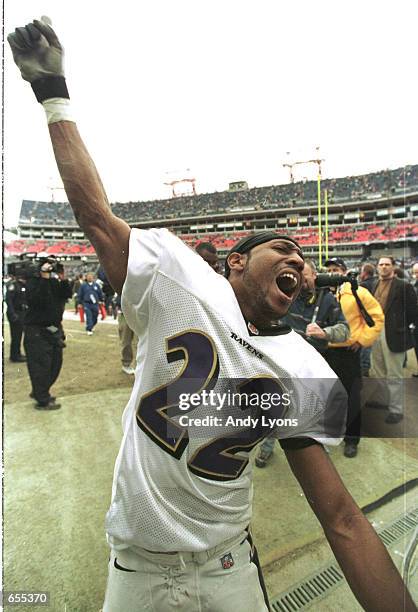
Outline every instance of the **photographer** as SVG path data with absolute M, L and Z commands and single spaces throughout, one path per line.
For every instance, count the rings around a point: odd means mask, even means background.
M 317 288 L 317 275 L 315 263 L 311 260 L 305 260 L 302 287 L 299 295 L 289 309 L 287 314 L 281 321 L 287 324 L 300 334 L 321 353 L 325 352 L 328 347 L 329 342 L 343 342 L 349 338 L 349 327 L 338 303 L 328 287 Z
M 359 287 L 355 275 L 347 275 L 347 268 L 343 259 L 337 257 L 327 260 L 325 265 L 329 274 L 335 275 L 335 283 L 331 290 L 335 291 L 336 297 L 350 328 L 350 338 L 344 342 L 333 343 L 324 355 L 325 359 L 341 380 L 348 394 L 348 411 L 344 455 L 349 458 L 354 458 L 357 454 L 361 428 L 361 381 L 362 377 L 360 357 L 362 347 L 372 346 L 379 336 L 382 330 L 384 322 L 384 314 L 378 302 L 365 287 Z
M 25 320 L 25 331 L 24 346 L 27 358 L 27 364 L 32 386 L 31 396 L 37 401 L 35 408 L 42 410 L 52 410 L 60 408 L 48 391 L 56 380 L 61 370 L 64 344 L 64 336 L 62 326 L 62 319 L 66 301 L 72 296 L 71 288 L 69 282 L 64 279 L 64 268 L 55 262 L 54 258 L 43 258 L 40 262 L 40 270 L 27 281 L 27 296 L 28 308 Z

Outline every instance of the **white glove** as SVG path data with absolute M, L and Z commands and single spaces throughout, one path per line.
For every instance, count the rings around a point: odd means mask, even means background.
M 64 77 L 64 69 L 63 65 L 64 51 L 57 36 L 52 28 L 50 19 L 42 16 L 41 20 L 36 20 L 24 27 L 16 28 L 14 33 L 9 34 L 7 38 L 11 48 L 14 60 L 20 71 L 23 79 L 31 83 L 39 79 L 47 77 Z

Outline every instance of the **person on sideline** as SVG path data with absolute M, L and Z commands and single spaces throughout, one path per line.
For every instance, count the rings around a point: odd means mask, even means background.
M 348 394 L 348 411 L 344 455 L 349 458 L 354 458 L 357 454 L 361 431 L 361 397 L 362 375 L 360 356 L 362 348 L 370 347 L 376 342 L 382 330 L 384 322 L 384 314 L 378 302 L 365 287 L 357 287 L 356 281 L 346 282 L 335 289 L 335 294 L 350 328 L 350 336 L 345 342 L 330 343 L 329 347 L 325 354 L 325 358 L 342 382 Z M 347 266 L 342 258 L 336 257 L 326 260 L 325 265 L 329 273 L 336 274 L 346 274 Z M 355 296 L 355 291 L 362 305 L 373 320 L 374 326 L 368 325 Z
M 403 379 L 403 367 L 406 356 L 406 351 L 413 347 L 413 338 L 410 326 L 417 322 L 418 314 L 417 299 L 415 291 L 411 284 L 398 278 L 395 273 L 395 259 L 390 256 L 381 256 L 378 262 L 378 277 L 372 289 L 373 294 L 383 309 L 385 316 L 385 325 L 379 338 L 372 348 L 371 359 L 372 376 L 379 381 L 378 395 L 373 402 L 367 402 L 371 406 L 385 406 L 384 391 L 388 393 L 388 414 L 384 422 L 390 424 L 399 423 L 403 418 L 403 395 L 402 391 Z
M 87 335 L 92 336 L 94 327 L 97 323 L 99 311 L 99 304 L 104 304 L 104 298 L 102 290 L 97 282 L 95 282 L 93 273 L 90 272 L 86 274 L 86 280 L 80 286 L 78 294 L 78 303 L 82 305 L 84 310 L 86 321 L 86 329 Z

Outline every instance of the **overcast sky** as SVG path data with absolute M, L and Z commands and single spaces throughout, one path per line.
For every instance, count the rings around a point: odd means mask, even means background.
M 416 0 L 352 0 L 348 2 L 328 0 L 156 0 L 149 1 L 107 0 L 5 0 L 5 32 L 46 14 L 50 17 L 66 51 L 66 77 L 79 129 L 97 165 L 111 202 L 167 196 L 166 172 L 182 174 L 188 167 L 196 178 L 198 192 L 226 189 L 229 181 L 246 179 L 250 186 L 288 182 L 288 172 L 281 166 L 285 161 L 310 159 L 319 144 L 325 177 L 341 176 L 418 163 L 417 41 L 418 5 Z M 16 224 L 22 198 L 65 200 L 60 182 L 53 158 L 42 108 L 36 102 L 28 84 L 22 81 L 6 44 L 5 49 L 5 226 Z M 313 169 L 308 166 L 299 168 L 298 178 L 313 176 Z

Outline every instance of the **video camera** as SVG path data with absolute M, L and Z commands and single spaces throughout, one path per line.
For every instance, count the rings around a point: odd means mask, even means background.
M 41 268 L 44 263 L 48 263 L 52 265 L 52 270 L 50 271 L 58 274 L 64 272 L 64 267 L 55 257 L 46 255 L 45 256 L 34 253 L 26 253 L 21 255 L 18 261 L 12 262 L 7 265 L 7 273 L 16 277 L 26 278 L 27 279 L 39 276 Z
M 334 274 L 322 273 L 318 274 L 315 280 L 315 284 L 317 288 L 337 287 L 346 282 L 348 282 L 357 289 L 358 287 L 358 280 L 357 282 L 358 270 L 349 270 L 346 275 L 340 274 Z

